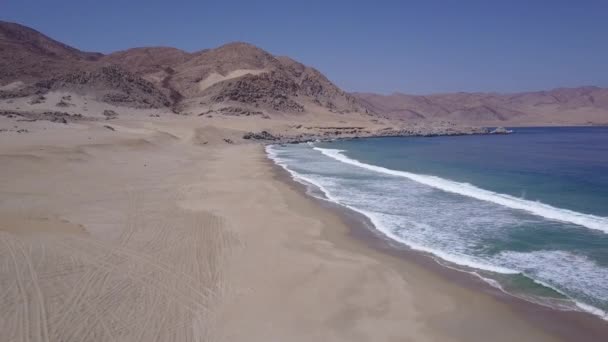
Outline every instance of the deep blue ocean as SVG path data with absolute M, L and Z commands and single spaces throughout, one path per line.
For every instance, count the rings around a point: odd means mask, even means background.
M 518 297 L 558 308 L 589 311 L 608 320 L 608 303 L 608 127 L 516 128 L 513 135 L 498 135 L 419 138 L 375 138 L 318 143 L 268 147 L 269 156 L 293 175 L 295 179 L 308 185 L 311 194 L 340 204 L 366 215 L 378 230 L 388 237 L 414 249 L 431 254 L 443 265 L 476 274 L 490 284 Z

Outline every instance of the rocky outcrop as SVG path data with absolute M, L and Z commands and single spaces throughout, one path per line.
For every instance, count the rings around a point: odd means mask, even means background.
M 445 136 L 473 135 L 488 134 L 493 134 L 488 128 L 478 127 L 434 127 L 429 127 L 418 128 L 416 127 L 410 128 L 388 128 L 377 131 L 374 136 L 381 137 L 391 137 L 414 136 L 424 137 Z
M 442 127 L 423 126 L 419 127 L 402 127 L 398 128 L 390 127 L 386 127 L 374 130 L 366 127 L 300 127 L 295 131 L 286 132 L 282 134 L 271 133 L 267 131 L 253 132 L 248 132 L 243 135 L 243 139 L 257 141 L 267 144 L 275 144 L 298 143 L 317 141 L 326 141 L 340 139 L 351 139 L 375 137 L 425 137 L 448 136 L 471 135 L 502 134 L 507 134 L 512 132 L 498 133 L 486 128 L 447 126 Z
M 12 91 L 0 92 L 0 97 L 6 98 L 36 95 L 39 97 L 51 91 L 71 91 L 85 95 L 91 95 L 102 101 L 113 105 L 140 108 L 158 108 L 170 106 L 171 101 L 151 83 L 134 74 L 116 66 L 106 66 L 90 71 L 79 71 L 39 81 L 29 86 Z
M 217 112 L 218 112 L 224 115 L 233 116 L 250 116 L 263 115 L 265 114 L 261 111 L 252 110 L 247 108 L 232 106 L 227 106 L 229 107 L 224 107 L 217 110 Z
M 86 117 L 80 114 L 72 114 L 64 112 L 53 111 L 39 112 L 32 112 L 10 111 L 0 111 L 0 116 L 11 118 L 15 118 L 19 121 L 36 121 L 40 120 L 49 121 L 53 122 L 66 124 L 70 122 L 85 121 L 93 121 L 96 119 L 92 118 Z
M 366 110 L 353 96 L 343 91 L 326 78 L 322 73 L 315 69 L 304 65 L 288 57 L 277 57 L 286 73 L 289 74 L 298 86 L 298 92 L 299 96 L 307 97 L 320 106 L 339 113 L 360 112 L 365 112 Z
M 291 98 L 297 96 L 298 86 L 294 81 L 276 72 L 271 72 L 258 75 L 247 75 L 234 81 L 224 82 L 210 88 L 209 91 L 215 94 L 211 96 L 211 101 L 215 103 L 224 102 L 236 102 L 257 107 L 269 108 L 276 111 L 287 112 L 300 112 L 304 111 L 304 107 L 300 104 Z
M 279 136 L 275 136 L 272 134 L 266 131 L 262 131 L 258 133 L 250 132 L 249 132 L 243 135 L 243 139 L 250 140 L 255 140 L 272 141 L 276 141 L 282 138 Z
M 110 120 L 115 118 L 118 117 L 118 113 L 112 110 L 104 110 L 102 114 L 105 116 L 106 120 Z

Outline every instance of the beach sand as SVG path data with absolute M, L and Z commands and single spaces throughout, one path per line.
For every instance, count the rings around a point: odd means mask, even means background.
M 225 144 L 220 137 L 234 133 L 224 127 L 195 125 L 187 119 L 141 123 L 126 121 L 112 121 L 115 132 L 96 124 L 68 125 L 35 122 L 36 134 L 3 134 L 0 140 L 0 341 L 559 341 L 559 336 L 551 334 L 513 306 L 479 290 L 447 280 L 444 276 L 395 253 L 390 253 L 354 235 L 348 217 L 305 195 L 266 156 L 261 144 Z

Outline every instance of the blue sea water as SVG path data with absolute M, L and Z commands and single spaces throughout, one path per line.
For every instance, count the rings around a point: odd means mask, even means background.
M 296 179 L 309 185 L 312 194 L 348 207 L 369 217 L 375 227 L 389 238 L 415 249 L 432 254 L 442 264 L 477 274 L 491 284 L 519 297 L 560 308 L 586 310 L 608 320 L 608 127 L 581 127 L 577 128 L 518 128 L 513 135 L 503 135 L 415 138 L 376 138 L 283 146 L 270 146 L 267 150 L 270 157 L 290 172 Z

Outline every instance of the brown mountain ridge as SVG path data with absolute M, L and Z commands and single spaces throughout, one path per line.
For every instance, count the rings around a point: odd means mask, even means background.
M 482 125 L 533 125 L 604 124 L 608 123 L 608 89 L 588 86 L 575 88 L 560 88 L 547 91 L 526 92 L 509 94 L 489 93 L 456 93 L 425 95 L 412 95 L 397 93 L 389 95 L 382 95 L 370 93 L 357 93 L 353 94 L 361 104 L 370 110 L 388 117 L 409 121 L 429 121 L 444 120 L 469 124 L 474 123 Z
M 275 56 L 251 44 L 240 42 L 230 43 L 217 48 L 188 52 L 170 47 L 140 47 L 106 54 L 82 51 L 52 39 L 37 31 L 19 24 L 0 21 L 0 99 L 40 96 L 55 91 L 70 91 L 111 105 L 141 108 L 171 108 L 175 113 L 198 114 L 215 111 L 238 115 L 260 114 L 266 117 L 273 113 L 292 115 L 305 112 L 332 112 L 338 114 L 356 113 L 405 122 L 451 122 L 475 125 L 559 125 L 608 124 L 608 89 L 595 87 L 561 88 L 548 91 L 526 92 L 511 94 L 483 93 L 460 93 L 423 95 L 356 93 L 350 94 L 340 89 L 316 69 L 306 66 L 288 57 Z
M 191 53 L 168 47 L 151 47 L 135 48 L 106 55 L 81 51 L 54 40 L 37 31 L 15 23 L 0 22 L 0 97 L 5 98 L 41 95 L 53 90 L 67 90 L 94 96 L 98 100 L 112 104 L 143 108 L 173 107 L 174 111 L 185 111 L 202 106 L 218 107 L 238 107 L 245 111 L 252 109 L 289 113 L 322 110 L 344 113 L 356 111 L 365 111 L 352 96 L 342 91 L 318 71 L 285 57 L 276 57 L 252 45 L 245 43 L 232 43 L 216 48 Z

